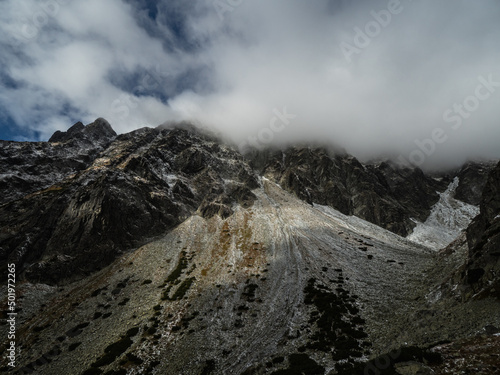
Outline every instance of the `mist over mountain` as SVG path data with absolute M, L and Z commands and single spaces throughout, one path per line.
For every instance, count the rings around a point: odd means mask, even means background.
M 493 0 L 479 2 L 448 0 L 438 2 L 401 0 L 348 2 L 339 0 L 322 0 L 307 5 L 300 1 L 180 1 L 113 0 L 107 1 L 53 1 L 43 5 L 31 0 L 20 3 L 9 1 L 0 3 L 1 33 L 0 139 L 47 140 L 53 132 L 81 120 L 87 124 L 101 116 L 108 120 L 119 134 L 147 125 L 155 126 L 166 121 L 187 120 L 217 130 L 239 144 L 257 144 L 264 147 L 274 144 L 320 141 L 335 143 L 362 160 L 387 155 L 394 160 L 403 160 L 428 169 L 458 167 L 468 160 L 500 158 L 498 117 L 500 77 L 497 41 L 500 6 Z

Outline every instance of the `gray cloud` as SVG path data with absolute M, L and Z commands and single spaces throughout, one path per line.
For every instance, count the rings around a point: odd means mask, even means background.
M 500 83 L 498 39 L 500 6 L 496 1 L 444 0 L 439 2 L 402 0 L 349 2 L 340 0 L 305 2 L 296 0 L 180 1 L 161 2 L 154 19 L 142 6 L 145 2 L 112 0 L 106 1 L 57 1 L 58 8 L 38 27 L 25 29 L 42 10 L 36 1 L 0 3 L 1 42 L 6 52 L 1 58 L 6 74 L 17 83 L 4 86 L 0 92 L 0 103 L 20 125 L 37 128 L 46 139 L 55 129 L 66 128 L 76 116 L 88 122 L 99 116 L 107 118 L 120 133 L 146 124 L 154 125 L 170 120 L 186 119 L 215 128 L 240 143 L 255 140 L 260 144 L 306 140 L 332 141 L 360 157 L 368 158 L 383 154 L 420 162 L 421 154 L 427 166 L 449 166 L 473 157 L 500 157 L 500 128 L 497 123 L 500 100 L 500 87 L 493 87 L 493 93 L 480 90 L 481 98 L 474 102 L 480 76 Z M 456 117 L 454 104 L 465 104 L 461 126 L 442 117 L 449 108 Z M 283 124 L 272 120 L 285 109 L 296 117 Z M 374 37 L 358 37 L 367 47 L 355 41 L 358 28 Z M 431 140 L 437 129 L 442 129 L 440 143 Z M 23 37 L 23 31 L 37 31 L 32 38 Z M 346 44 L 356 49 L 346 59 Z

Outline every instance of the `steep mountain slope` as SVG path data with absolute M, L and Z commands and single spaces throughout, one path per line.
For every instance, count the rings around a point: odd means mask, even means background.
M 101 119 L 96 121 L 106 132 L 76 125 L 66 133 L 56 133 L 49 144 L 10 145 L 11 150 L 42 149 L 49 153 L 57 147 L 69 147 L 90 137 L 107 139 L 77 171 L 59 175 L 49 187 L 47 178 L 34 193 L 15 193 L 0 206 L 0 257 L 3 273 L 7 262 L 16 264 L 18 276 L 17 334 L 18 366 L 15 371 L 0 365 L 0 372 L 48 374 L 178 374 L 195 375 L 224 374 L 358 374 L 375 373 L 412 374 L 411 368 L 445 374 L 456 352 L 453 346 L 434 346 L 444 340 L 462 340 L 470 348 L 496 344 L 496 335 L 478 339 L 470 337 L 486 331 L 491 335 L 500 325 L 500 301 L 485 293 L 481 298 L 464 298 L 459 282 L 469 279 L 469 271 L 482 267 L 486 273 L 472 284 L 476 291 L 484 290 L 494 256 L 495 224 L 498 218 L 498 168 L 491 174 L 484 190 L 480 216 L 442 252 L 398 235 L 411 233 L 416 220 L 433 227 L 433 222 L 473 208 L 452 198 L 458 182 L 449 174 L 431 178 L 418 169 L 402 169 L 388 163 L 363 165 L 351 156 L 321 148 L 300 147 L 279 151 L 265 151 L 248 159 L 215 137 L 185 124 L 170 128 L 142 129 L 115 137 Z M 27 166 L 34 154 L 9 151 L 3 173 L 9 173 L 8 159 L 19 157 Z M 449 239 L 465 225 L 460 214 Z M 8 327 L 2 319 L 0 335 L 5 338 Z M 37 177 L 33 170 L 25 172 L 25 179 Z M 0 301 L 5 305 L 7 297 L 2 294 Z M 81 145 L 81 154 L 90 147 Z
M 433 294 L 454 298 L 458 300 L 481 299 L 489 297 L 500 300 L 500 282 L 499 278 L 500 264 L 500 189 L 500 165 L 497 165 L 490 173 L 482 195 L 479 215 L 475 217 L 466 230 L 454 241 L 440 252 L 441 263 L 452 260 L 453 268 L 447 268 L 443 275 L 441 282 L 436 287 Z

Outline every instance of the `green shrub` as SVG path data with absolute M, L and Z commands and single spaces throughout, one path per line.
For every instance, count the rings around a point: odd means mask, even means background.
M 139 331 L 139 327 L 134 327 L 130 329 L 126 332 L 126 336 L 128 337 L 132 337 L 136 336 Z
M 168 277 L 167 276 L 166 282 L 173 282 L 179 278 L 185 268 L 187 268 L 188 264 L 186 257 L 187 252 L 183 251 L 182 252 L 179 261 L 176 267 Z
M 127 304 L 130 300 L 129 298 L 125 298 L 120 302 L 119 301 L 118 305 L 123 306 Z
M 73 343 L 69 345 L 68 350 L 69 351 L 73 351 L 82 344 L 80 343 L 82 342 L 75 342 L 77 343 Z
M 201 373 L 201 375 L 208 375 L 212 374 L 216 367 L 216 364 L 214 360 L 207 360 L 205 363 L 205 365 Z
M 185 295 L 195 280 L 195 278 L 194 277 L 186 279 L 182 282 L 174 294 L 172 298 L 172 300 L 181 300 Z
M 319 365 L 306 354 L 301 354 L 297 353 L 289 356 L 289 367 L 286 369 L 279 370 L 272 373 L 272 375 L 324 375 L 325 369 L 323 366 Z
M 105 348 L 105 354 L 95 362 L 92 365 L 92 367 L 99 367 L 104 366 L 110 364 L 118 357 L 124 353 L 132 344 L 132 340 L 128 337 L 124 337 Z
M 137 365 L 139 365 L 143 363 L 144 361 L 142 359 L 131 353 L 127 353 L 127 359 L 131 362 Z

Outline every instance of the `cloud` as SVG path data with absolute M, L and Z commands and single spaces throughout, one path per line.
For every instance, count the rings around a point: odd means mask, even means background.
M 500 82 L 499 51 L 496 47 L 500 6 L 496 1 L 444 0 L 438 3 L 427 0 L 358 1 L 324 0 L 307 3 L 298 0 L 182 1 L 112 0 L 108 1 L 53 1 L 53 12 L 45 10 L 36 1 L 0 3 L 3 54 L 1 58 L 3 74 L 15 82 L 0 90 L 0 106 L 18 125 L 38 130 L 43 138 L 77 120 L 90 121 L 99 116 L 107 118 L 119 133 L 145 125 L 153 126 L 165 121 L 186 119 L 215 128 L 238 142 L 265 144 L 311 139 L 339 144 L 361 158 L 390 155 L 432 166 L 449 166 L 473 157 L 500 158 L 500 128 L 497 123 L 500 87 L 466 114 L 459 129 L 442 118 L 446 111 L 460 104 L 471 108 L 480 77 Z M 276 111 L 296 115 L 284 123 L 275 121 Z M 437 128 L 443 130 L 446 141 L 439 143 L 432 140 Z M 23 35 L 30 31 L 35 34 L 31 39 Z M 46 20 L 36 14 L 46 13 Z

